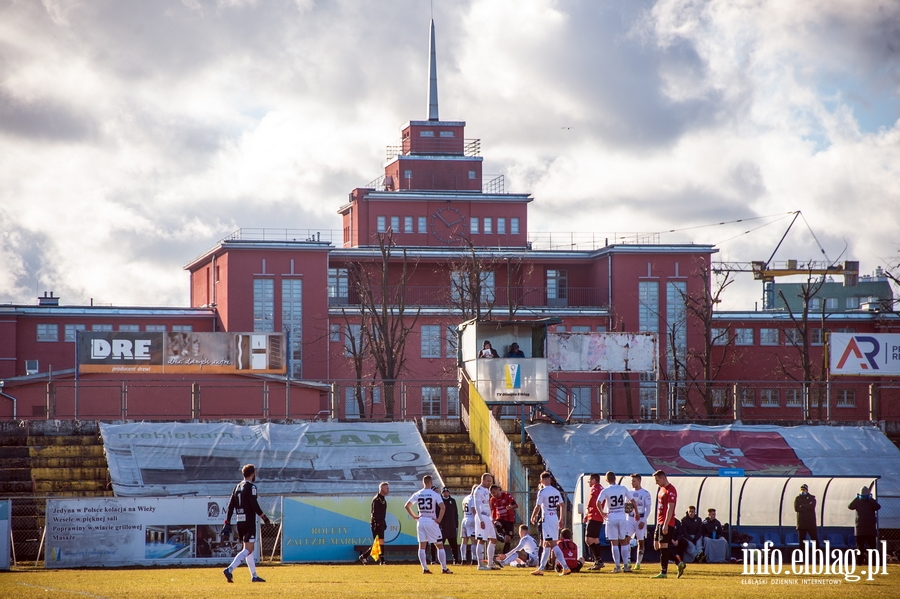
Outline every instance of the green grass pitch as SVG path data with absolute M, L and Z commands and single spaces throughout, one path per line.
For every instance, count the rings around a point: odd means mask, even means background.
M 879 575 L 872 581 L 847 582 L 840 576 L 744 576 L 740 565 L 689 564 L 683 578 L 676 580 L 674 567 L 670 567 L 669 578 L 662 580 L 650 579 L 658 570 L 658 564 L 645 564 L 641 573 L 613 574 L 609 565 L 599 573 L 586 572 L 564 577 L 548 572 L 542 577 L 531 576 L 528 569 L 507 568 L 501 571 L 478 571 L 472 566 L 453 567 L 454 575 L 442 575 L 438 565 L 431 576 L 424 576 L 418 564 L 384 565 L 262 565 L 257 572 L 268 582 L 251 584 L 248 568 L 242 566 L 234 574 L 234 584 L 227 584 L 220 568 L 86 569 L 45 570 L 17 568 L 10 572 L 0 572 L 0 597 L 21 599 L 92 598 L 142 598 L 241 599 L 255 597 L 280 597 L 429 598 L 495 597 L 499 598 L 620 596 L 649 598 L 722 599 L 730 597 L 764 597 L 768 599 L 813 596 L 817 597 L 900 598 L 900 564 L 888 564 L 888 575 Z

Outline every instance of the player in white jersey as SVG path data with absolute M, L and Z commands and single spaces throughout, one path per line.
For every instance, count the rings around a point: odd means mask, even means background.
M 473 493 L 479 485 L 473 485 L 471 493 L 462 499 L 462 509 L 463 515 L 460 525 L 461 547 L 461 563 L 466 564 L 468 559 L 470 563 L 476 564 L 475 547 L 476 549 L 475 528 L 474 503 Z M 467 559 L 467 547 L 469 556 Z
M 563 504 L 563 499 L 558 489 L 552 486 L 552 474 L 546 471 L 541 474 L 541 482 L 531 519 L 531 524 L 537 524 L 539 515 L 541 518 L 541 538 L 543 542 L 544 550 L 541 555 L 541 559 L 538 569 L 532 571 L 532 575 L 541 576 L 549 561 L 550 553 L 553 552 L 559 564 L 564 568 L 561 575 L 568 575 L 572 571 L 567 567 L 565 558 L 562 552 L 556 544 L 561 526 L 560 510 Z
M 628 544 L 623 542 L 628 536 L 625 506 L 629 503 L 634 509 L 634 502 L 628 489 L 616 483 L 616 474 L 610 471 L 606 473 L 607 487 L 602 490 L 597 500 L 598 506 L 607 514 L 605 524 L 606 537 L 610 541 L 615 568 L 612 572 L 617 573 L 622 571 L 620 563 L 625 562 L 625 571 L 629 573 L 630 567 L 626 561 L 627 554 L 625 549 Z
M 405 509 L 416 522 L 417 538 L 419 542 L 418 558 L 425 574 L 431 574 L 426 561 L 426 550 L 428 543 L 433 543 L 437 549 L 438 557 L 444 574 L 453 574 L 446 566 L 446 555 L 443 544 L 443 538 L 439 524 L 445 511 L 445 507 L 442 497 L 432 489 L 433 477 L 427 474 L 423 479 L 423 488 L 412 495 L 405 505 Z M 414 504 L 417 509 L 417 514 L 411 509 Z
M 475 528 L 475 535 L 477 539 L 476 554 L 479 570 L 500 569 L 494 565 L 494 559 L 497 536 L 491 516 L 489 487 L 493 484 L 493 476 L 488 473 L 483 473 L 480 484 L 472 492 L 474 508 Z
M 637 540 L 636 558 L 633 569 L 640 570 L 645 548 L 645 541 L 647 534 L 647 518 L 652 505 L 652 498 L 649 491 L 643 488 L 640 474 L 631 474 L 631 483 L 632 489 L 631 494 L 635 508 L 628 516 L 631 526 L 631 536 Z M 630 555 L 630 545 L 622 548 Z M 627 564 L 630 560 L 623 557 L 623 561 Z
M 519 528 L 519 543 L 506 554 L 501 554 L 497 558 L 501 566 L 507 566 L 512 564 L 521 567 L 536 567 L 539 561 L 538 552 L 538 543 L 529 533 L 529 528 L 527 524 L 522 524 Z

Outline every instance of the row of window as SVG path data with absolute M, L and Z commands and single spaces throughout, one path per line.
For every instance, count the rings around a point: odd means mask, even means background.
M 59 342 L 60 324 L 40 323 L 37 326 L 37 342 Z M 122 332 L 142 332 L 139 324 L 119 324 L 116 330 L 112 324 L 95 324 L 91 326 L 91 331 L 100 332 L 111 332 L 115 330 Z M 193 325 L 172 325 L 170 329 L 165 325 L 148 324 L 144 326 L 144 332 L 165 332 L 169 330 L 173 332 L 193 332 Z M 63 341 L 68 342 L 76 342 L 77 331 L 87 331 L 87 324 L 65 324 Z
M 711 337 L 713 345 L 722 346 L 732 344 L 739 346 L 752 346 L 756 344 L 755 328 L 736 328 L 732 329 L 720 328 L 711 328 Z M 759 346 L 781 346 L 783 338 L 783 344 L 793 346 L 802 344 L 802 336 L 801 331 L 795 328 L 788 329 L 770 328 L 760 328 L 759 333 Z M 824 341 L 823 328 L 809 328 L 808 332 L 810 345 L 822 345 Z M 844 333 L 855 333 L 855 328 L 838 328 L 833 332 Z
M 459 413 L 459 389 L 455 387 L 425 386 L 420 388 L 422 407 L 422 415 L 428 417 L 457 417 Z M 344 396 L 345 418 L 360 418 L 360 399 L 365 407 L 372 405 L 380 405 L 382 401 L 382 389 L 378 387 L 359 387 L 352 386 L 344 388 Z M 446 410 L 442 404 L 444 393 L 446 393 Z
M 441 325 L 428 325 L 422 324 L 420 328 L 421 350 L 420 357 L 425 358 L 439 358 L 444 357 L 455 358 L 457 354 L 457 341 L 455 330 L 451 327 L 445 327 Z M 330 341 L 338 343 L 343 342 L 345 347 L 345 354 L 350 355 L 358 355 L 362 352 L 364 341 L 361 334 L 360 325 L 354 324 L 343 325 L 337 324 L 330 324 Z
M 790 389 L 764 388 L 760 389 L 746 388 L 739 388 L 741 407 L 756 407 L 756 396 L 758 391 L 760 407 L 781 407 L 781 392 L 784 391 L 785 407 L 803 407 L 802 389 Z M 856 407 L 856 389 L 837 389 L 835 406 L 840 407 Z M 728 391 L 727 389 L 714 389 L 713 404 L 718 407 L 724 406 Z M 809 399 L 811 407 L 819 407 L 819 395 L 811 391 Z
M 859 297 L 845 297 L 845 309 L 856 309 L 860 308 L 862 299 Z M 824 307 L 828 310 L 837 310 L 839 306 L 839 298 L 824 298 Z M 823 298 L 814 297 L 810 299 L 809 306 L 810 310 L 814 311 L 821 310 L 823 306 Z
M 426 216 L 402 216 L 376 216 L 377 232 L 382 233 L 387 232 L 389 227 L 392 232 L 415 233 L 424 234 L 428 233 L 428 220 Z M 469 216 L 469 234 L 491 234 L 496 233 L 502 235 L 507 234 L 507 217 L 483 217 Z M 516 217 L 509 217 L 509 234 L 516 235 L 520 233 L 520 219 Z M 496 231 L 493 229 L 496 222 Z

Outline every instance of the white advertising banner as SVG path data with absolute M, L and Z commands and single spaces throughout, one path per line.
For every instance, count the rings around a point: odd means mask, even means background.
M 420 488 L 422 475 L 431 474 L 440 486 L 440 478 L 416 425 L 411 422 L 365 423 L 313 422 L 289 425 L 265 424 L 243 426 L 230 423 L 171 423 L 100 424 L 114 492 L 119 497 L 190 495 L 229 495 L 241 476 L 241 467 L 249 462 L 256 466 L 258 487 L 261 494 L 325 494 L 376 493 L 380 482 L 389 481 L 393 490 L 411 493 Z
M 582 372 L 655 372 L 658 367 L 658 339 L 656 333 L 614 333 L 587 332 L 583 333 L 552 333 L 547 335 L 547 348 L 548 370 L 553 371 Z
M 479 359 L 475 361 L 476 369 L 476 388 L 486 403 L 545 403 L 549 401 L 549 387 L 547 371 L 547 360 L 542 358 L 496 358 L 492 359 Z
M 829 337 L 830 371 L 832 375 L 858 375 L 900 377 L 900 334 L 865 334 L 831 333 Z
M 45 564 L 47 568 L 124 566 L 129 565 L 228 564 L 242 546 L 234 530 L 230 538 L 223 538 L 221 533 L 229 497 L 164 497 L 160 498 L 105 498 L 49 499 L 47 503 Z

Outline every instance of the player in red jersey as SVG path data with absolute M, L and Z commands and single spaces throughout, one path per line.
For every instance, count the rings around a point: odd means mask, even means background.
M 585 543 L 588 547 L 593 557 L 594 563 L 590 570 L 599 570 L 605 566 L 600 556 L 601 547 L 599 541 L 600 534 L 604 519 L 603 514 L 598 505 L 598 499 L 603 488 L 600 482 L 600 475 L 596 473 L 590 475 L 589 479 L 591 492 L 587 505 L 585 519 L 586 524 Z
M 657 523 L 654 542 L 654 548 L 658 550 L 660 555 L 661 572 L 652 578 L 666 578 L 668 565 L 670 558 L 669 544 L 672 539 L 672 534 L 675 523 L 675 514 L 677 499 L 677 492 L 674 486 L 668 482 L 666 473 L 658 469 L 653 476 L 659 488 L 657 499 Z M 684 567 L 679 564 L 680 571 Z

